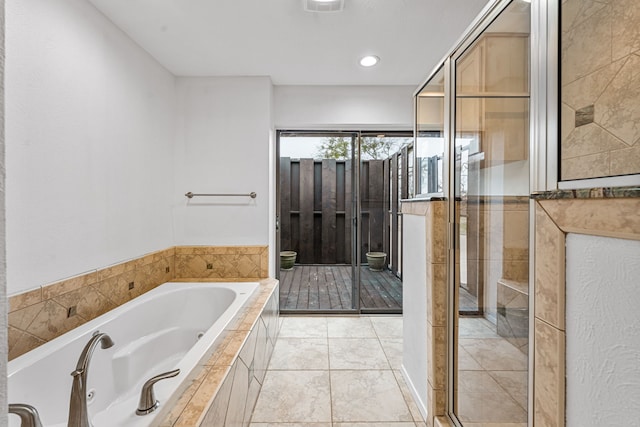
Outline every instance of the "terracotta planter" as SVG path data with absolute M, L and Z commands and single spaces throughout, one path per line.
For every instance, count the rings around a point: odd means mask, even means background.
M 294 251 L 284 251 L 280 252 L 280 269 L 285 270 L 289 270 L 293 269 L 297 255 L 298 254 Z
M 383 271 L 385 267 L 386 263 L 386 258 L 387 254 L 383 252 L 367 252 L 366 255 L 370 271 Z

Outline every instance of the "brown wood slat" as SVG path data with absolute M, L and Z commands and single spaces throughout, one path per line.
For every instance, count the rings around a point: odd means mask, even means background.
M 310 305 L 309 293 L 310 287 L 310 283 L 309 274 L 310 266 L 300 266 L 301 272 L 300 284 L 297 302 L 296 305 L 296 309 L 309 309 Z
M 321 256 L 321 263 L 326 264 L 336 264 L 336 221 L 337 198 L 336 179 L 336 161 L 331 159 L 324 159 L 322 162 L 322 215 L 321 219 L 322 223 Z
M 330 309 L 343 309 L 335 276 L 335 267 L 330 266 L 323 269 L 325 274 L 325 283 L 326 281 Z
M 352 261 L 352 243 L 353 221 L 353 203 L 352 196 L 353 198 L 352 187 L 352 161 L 348 159 L 345 163 L 345 174 L 344 178 L 345 184 L 345 207 L 344 205 L 345 213 L 345 225 L 344 242 L 343 242 L 345 250 L 345 263 L 349 265 Z
M 291 231 L 291 217 L 290 213 L 291 207 L 291 163 L 290 158 L 286 157 L 280 158 L 280 244 L 281 250 L 292 250 Z
M 389 202 L 390 192 L 390 159 L 386 159 L 383 164 L 383 234 L 383 251 L 389 255 L 390 253 L 390 206 Z
M 402 299 L 401 288 L 393 283 L 390 282 L 391 277 L 391 273 L 387 271 L 379 272 L 373 272 L 367 269 L 367 270 L 363 275 L 363 282 L 368 283 L 374 289 L 376 294 L 382 298 L 387 306 L 392 308 L 402 304 Z M 401 281 L 397 280 L 397 284 L 399 285 Z
M 318 300 L 319 308 L 322 310 L 327 310 L 331 309 L 331 305 L 329 292 L 330 292 L 331 281 L 326 279 L 328 279 L 327 276 L 328 269 L 323 266 L 319 266 L 317 269 L 317 274 L 318 280 L 317 284 Z
M 401 177 L 401 185 L 400 198 L 405 199 L 409 198 L 409 194 L 408 190 L 409 186 L 409 179 L 408 156 L 408 146 L 404 146 L 401 151 L 402 160 Z
M 311 159 L 302 159 L 300 162 L 300 197 L 299 208 L 300 212 L 299 217 L 300 227 L 300 247 L 298 255 L 299 263 L 304 264 L 313 263 L 314 253 L 314 193 L 314 161 Z
M 399 188 L 398 187 L 398 155 L 397 153 L 392 156 L 391 169 L 392 182 L 391 191 L 391 247 L 390 262 L 392 271 L 396 272 L 398 267 L 397 250 L 393 250 L 397 248 L 399 243 L 397 234 L 398 226 L 398 215 L 399 211 L 398 192 Z
M 279 277 L 280 283 L 279 287 L 280 305 L 282 306 L 286 305 L 287 299 L 291 289 L 293 278 L 293 270 L 289 271 L 280 270 L 280 279 Z
M 308 308 L 311 310 L 318 309 L 320 308 L 319 299 L 318 267 L 314 265 L 312 266 L 307 266 L 308 272 L 307 278 L 308 280 L 307 284 L 308 288 Z
M 345 183 L 345 161 L 336 161 L 336 214 L 338 215 L 336 219 L 336 263 L 346 263 L 345 252 L 344 238 L 345 232 Z
M 341 302 L 342 309 L 352 309 L 352 287 L 351 266 L 338 266 L 335 271 L 337 272 L 336 278 Z
M 298 297 L 300 292 L 300 287 L 302 271 L 302 267 L 294 266 L 293 271 L 285 272 L 287 274 L 291 274 L 292 278 L 291 286 L 287 298 L 286 302 L 283 306 L 287 309 L 293 309 L 297 308 L 298 301 Z
M 369 251 L 374 251 L 379 252 L 384 250 L 383 244 L 384 240 L 383 217 L 383 201 L 384 187 L 383 160 L 370 160 L 369 165 L 368 190 L 369 218 Z
M 368 268 L 364 267 L 361 274 L 361 280 L 362 284 L 368 292 L 374 303 L 370 306 L 363 306 L 366 308 L 389 308 L 393 306 L 392 299 L 380 284 L 377 277 L 367 273 L 369 272 Z

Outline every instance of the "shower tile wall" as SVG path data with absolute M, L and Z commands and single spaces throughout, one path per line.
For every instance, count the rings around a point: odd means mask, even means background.
M 239 246 L 235 247 L 173 247 L 47 285 L 9 298 L 9 319 L 8 335 L 9 361 L 87 322 L 168 281 L 189 279 L 226 280 L 255 280 L 268 277 L 268 248 L 264 246 Z M 207 270 L 207 263 L 213 268 Z
M 636 0 L 612 0 L 607 2 L 576 0 L 568 0 L 562 3 L 561 116 L 562 120 L 561 151 L 561 179 L 566 180 L 640 173 L 640 105 L 637 101 L 640 96 L 640 74 L 636 73 L 640 65 L 640 12 Z

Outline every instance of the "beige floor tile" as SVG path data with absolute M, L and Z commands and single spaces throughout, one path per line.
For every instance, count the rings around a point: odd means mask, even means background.
M 331 371 L 331 382 L 333 417 L 334 423 L 341 422 L 361 422 L 412 421 L 412 417 L 393 374 L 391 370 L 364 370 L 362 371 Z
M 255 423 L 251 422 L 250 427 L 331 427 L 331 423 Z
M 371 322 L 378 337 L 381 338 L 403 338 L 403 321 L 402 317 L 398 316 L 396 317 L 370 317 Z
M 272 423 L 277 422 L 331 422 L 330 380 L 328 371 L 299 371 L 268 371 L 252 417 L 252 422 Z
M 466 423 L 465 422 L 464 427 L 527 427 L 527 423 Z
M 336 427 L 415 427 L 415 423 L 411 422 L 385 422 L 381 423 L 369 422 L 364 423 L 334 423 L 333 426 Z
M 459 344 L 458 349 L 458 366 L 460 370 L 483 370 L 482 366 L 461 346 Z
M 323 317 L 284 317 L 281 328 L 278 336 L 287 338 L 291 337 L 300 338 L 327 338 L 327 319 Z
M 459 340 L 460 345 L 486 370 L 504 371 L 507 370 L 516 370 L 523 371 L 527 369 L 527 356 L 507 341 L 501 338 L 464 338 Z
M 499 384 L 485 371 L 461 371 L 458 372 L 457 384 L 459 392 L 464 393 L 468 392 L 489 393 L 498 393 L 505 392 Z
M 374 338 L 329 338 L 329 356 L 330 368 L 333 370 L 349 370 L 360 369 L 364 370 L 369 369 L 391 369 L 384 352 L 378 340 Z
M 382 346 L 383 350 L 392 369 L 401 369 L 402 365 L 403 353 L 403 343 L 402 339 L 394 338 L 381 338 L 380 343 Z
M 328 333 L 329 338 L 375 338 L 376 335 L 369 317 L 333 317 L 327 319 Z
M 487 371 L 505 391 L 512 395 L 519 394 L 524 394 L 526 397 L 528 386 L 528 371 Z
M 458 414 L 460 419 L 466 422 L 495 423 L 521 423 L 527 421 L 527 412 L 505 392 L 497 393 L 480 393 L 475 391 L 471 392 L 458 393 Z
M 496 326 L 484 318 L 468 317 L 460 317 L 458 323 L 458 332 L 460 338 L 500 338 L 496 331 Z
M 273 352 L 269 367 L 270 370 L 325 370 L 329 369 L 328 343 L 326 338 L 288 338 L 280 337 L 277 341 Z
M 423 422 L 424 419 L 410 391 L 400 370 L 394 370 L 393 372 L 404 398 L 406 403 L 415 422 Z
M 528 406 L 528 371 L 487 371 L 500 385 L 523 409 L 527 410 Z

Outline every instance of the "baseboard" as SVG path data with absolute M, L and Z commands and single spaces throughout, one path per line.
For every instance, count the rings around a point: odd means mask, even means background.
M 428 413 L 426 405 L 426 402 L 422 402 L 420 399 L 416 389 L 408 374 L 405 369 L 404 364 L 401 368 L 401 372 L 406 383 L 421 414 L 423 418 L 423 422 L 427 420 Z

